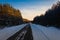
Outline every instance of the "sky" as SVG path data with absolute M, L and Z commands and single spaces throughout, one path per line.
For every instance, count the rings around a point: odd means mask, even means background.
M 14 7 L 15 9 L 19 9 L 21 11 L 21 14 L 23 18 L 28 19 L 28 20 L 33 20 L 34 17 L 36 17 L 36 16 L 40 16 L 41 14 L 45 14 L 46 11 L 51 8 L 52 5 L 58 1 L 58 0 L 0 0 L 0 4 L 6 4 L 7 3 L 10 4 L 12 7 Z M 59 1 L 60 1 L 60 0 Z

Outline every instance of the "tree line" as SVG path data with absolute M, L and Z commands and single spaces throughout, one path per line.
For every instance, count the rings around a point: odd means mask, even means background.
M 50 10 L 49 8 L 45 13 L 45 15 L 36 16 L 32 22 L 32 23 L 39 24 L 45 26 L 54 26 L 58 28 L 60 28 L 60 1 L 59 1 L 55 4 L 53 4 L 53 5 Z

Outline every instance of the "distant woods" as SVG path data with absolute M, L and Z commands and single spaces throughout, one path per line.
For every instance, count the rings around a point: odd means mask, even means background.
M 9 26 L 18 25 L 23 23 L 23 18 L 22 20 L 21 12 L 18 10 L 14 8 L 8 4 L 2 4 L 4 5 L 0 4 L 0 27 L 3 26 Z
M 55 4 L 53 4 L 52 8 L 47 10 L 45 13 L 45 15 L 37 16 L 36 16 L 32 22 L 33 23 L 42 25 L 47 26 L 54 26 L 58 28 L 60 28 L 60 2 L 59 1 Z

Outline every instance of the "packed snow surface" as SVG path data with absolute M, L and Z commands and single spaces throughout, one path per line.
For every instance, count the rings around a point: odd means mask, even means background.
M 56 28 L 52 27 L 45 27 L 40 25 L 30 24 L 32 29 L 33 39 L 36 40 L 60 40 L 60 30 Z

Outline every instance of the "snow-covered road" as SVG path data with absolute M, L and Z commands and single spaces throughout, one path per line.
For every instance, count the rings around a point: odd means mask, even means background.
M 59 29 L 52 27 L 45 27 L 43 26 L 30 23 L 26 24 L 24 24 L 20 25 L 7 28 L 5 28 L 1 30 L 0 31 L 0 40 L 5 40 L 10 37 L 17 32 L 23 28 L 27 25 L 30 25 L 32 31 L 33 32 L 28 31 L 28 33 L 31 34 L 32 33 L 33 39 L 34 40 L 60 40 L 60 29 Z M 30 32 L 31 33 L 29 33 L 29 32 Z M 26 36 L 26 35 L 25 34 L 25 36 Z
M 60 40 L 60 30 L 56 28 L 52 27 L 45 27 L 40 25 L 30 24 L 32 29 L 33 39 L 36 40 Z
M 48 39 L 42 31 L 37 27 L 35 26 L 37 25 L 33 25 L 31 24 L 32 31 L 33 37 L 34 40 L 48 40 Z

